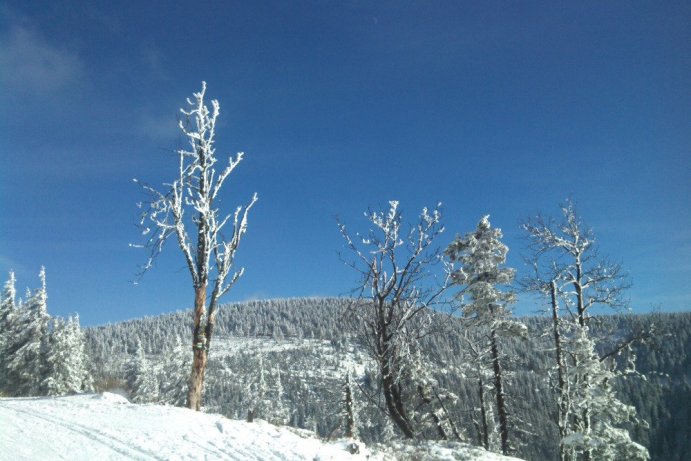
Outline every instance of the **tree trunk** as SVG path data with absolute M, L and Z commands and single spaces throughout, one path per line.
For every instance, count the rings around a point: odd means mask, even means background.
M 582 280 L 583 276 L 583 270 L 581 261 L 580 256 L 577 256 L 575 264 L 576 268 L 576 272 L 575 279 L 573 283 L 576 295 L 577 301 L 577 316 L 579 324 L 583 328 L 586 324 L 586 310 L 584 297 L 583 290 Z
M 345 392 L 344 398 L 345 412 L 345 437 L 349 438 L 353 438 L 355 434 L 355 420 L 353 406 L 354 405 L 352 395 L 349 374 L 346 374 L 346 381 L 344 390 Z
M 414 431 L 403 406 L 402 398 L 396 384 L 393 379 L 387 367 L 386 366 L 384 371 L 386 374 L 383 379 L 383 388 L 387 409 L 392 420 L 403 433 L 406 438 L 413 439 L 414 437 Z
M 489 451 L 489 425 L 487 419 L 487 414 L 485 406 L 484 391 L 484 384 L 481 376 L 478 381 L 481 417 L 481 432 L 481 441 L 485 449 Z
M 438 434 L 441 440 L 448 440 L 448 437 L 443 427 L 443 422 L 431 406 L 432 401 L 431 397 L 426 394 L 424 389 L 422 385 L 418 385 L 417 391 L 422 403 L 430 407 L 429 413 L 435 425 Z
M 566 435 L 566 407 L 566 386 L 564 374 L 564 366 L 561 336 L 559 326 L 559 307 L 557 301 L 557 290 L 555 281 L 551 281 L 550 286 L 553 326 L 553 330 L 555 345 L 558 380 L 558 387 L 557 391 L 558 397 L 558 411 L 557 420 L 560 439 L 559 442 L 559 457 L 560 461 L 565 461 L 566 457 L 563 439 Z
M 193 361 L 192 370 L 189 381 L 188 400 L 188 408 L 198 411 L 200 410 L 202 403 L 202 395 L 205 372 L 207 361 L 207 351 L 203 349 L 195 349 Z
M 460 441 L 462 438 L 446 407 L 443 402 L 437 391 L 433 387 L 433 391 L 437 400 L 447 419 L 449 425 L 455 438 Z
M 389 321 L 387 321 L 387 309 L 384 303 L 384 299 L 380 298 L 377 302 L 377 351 L 379 366 L 382 378 L 382 388 L 388 413 L 393 422 L 401 430 L 405 437 L 410 439 L 414 438 L 414 432 L 413 427 L 407 415 L 403 401 L 400 388 L 394 377 L 398 371 L 398 366 L 395 347 L 392 343 L 391 337 L 388 332 Z
M 508 421 L 504 394 L 502 384 L 502 371 L 499 359 L 499 353 L 496 334 L 494 328 L 491 333 L 491 349 L 494 373 L 497 406 L 501 443 L 502 454 L 507 455 L 509 450 L 508 439 Z
M 194 328 L 192 345 L 193 349 L 193 359 L 192 368 L 189 380 L 188 395 L 188 408 L 199 411 L 202 404 L 202 395 L 204 379 L 207 362 L 207 339 L 205 333 L 206 327 L 201 323 L 205 313 L 206 289 L 206 283 L 195 288 Z

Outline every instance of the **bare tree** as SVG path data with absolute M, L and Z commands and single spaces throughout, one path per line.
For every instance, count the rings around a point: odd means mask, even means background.
M 633 409 L 619 402 L 611 389 L 609 381 L 617 376 L 612 367 L 604 362 L 616 352 L 629 347 L 635 339 L 629 338 L 610 353 L 597 357 L 589 331 L 590 310 L 595 306 L 617 308 L 625 306 L 623 295 L 629 284 L 622 267 L 599 255 L 593 231 L 582 223 L 571 200 L 562 205 L 562 218 L 559 222 L 539 216 L 526 221 L 522 226 L 528 236 L 530 255 L 526 261 L 534 267 L 534 273 L 522 282 L 524 289 L 540 293 L 549 299 L 551 322 L 551 334 L 554 340 L 557 402 L 557 422 L 560 436 L 559 459 L 604 459 L 603 450 L 629 452 L 629 458 L 647 458 L 647 451 L 631 440 L 627 431 L 613 428 L 613 425 L 636 421 Z M 566 319 L 561 315 L 561 304 L 565 307 L 568 315 Z M 619 411 L 605 411 L 606 406 Z
M 538 293 L 549 300 L 550 330 L 544 333 L 551 335 L 554 346 L 554 353 L 555 364 L 553 368 L 556 378 L 553 384 L 556 395 L 556 420 L 559 436 L 559 460 L 563 461 L 567 459 L 563 441 L 568 433 L 569 428 L 568 424 L 570 409 L 570 395 L 566 375 L 567 371 L 565 359 L 565 328 L 564 321 L 561 316 L 560 302 L 561 294 L 559 282 L 561 270 L 555 261 L 551 261 L 546 270 L 540 267 L 540 260 L 541 252 L 538 250 L 528 257 L 524 258 L 527 264 L 533 267 L 534 273 L 530 276 L 525 277 L 521 282 L 522 289 L 528 292 Z M 541 272 L 547 272 L 547 277 L 543 276 Z
M 193 100 L 188 99 L 189 110 L 180 109 L 185 119 L 179 122 L 180 129 L 189 142 L 190 148 L 179 150 L 179 174 L 164 193 L 146 184 L 141 185 L 150 196 L 150 201 L 139 205 L 143 210 L 139 221 L 144 234 L 149 236 L 144 246 L 150 250 L 150 256 L 141 273 L 149 269 L 170 236 L 174 237 L 183 255 L 191 277 L 194 290 L 193 364 L 189 380 L 188 405 L 191 409 L 200 410 L 205 371 L 219 300 L 243 274 L 244 268 L 231 273 L 236 252 L 247 227 L 247 215 L 258 199 L 256 192 L 246 207 L 238 206 L 232 215 L 221 216 L 215 205 L 222 187 L 228 177 L 243 159 L 243 153 L 238 153 L 234 160 L 231 156 L 227 165 L 221 171 L 216 171 L 215 139 L 216 123 L 219 113 L 220 106 L 217 100 L 212 100 L 210 109 L 205 103 L 206 82 L 202 82 L 202 90 L 194 95 Z M 223 239 L 223 230 L 229 230 L 229 238 Z
M 439 275 L 438 279 L 432 267 L 441 263 L 440 253 L 432 245 L 435 239 L 444 229 L 440 221 L 441 215 L 438 207 L 431 212 L 424 208 L 417 221 L 407 232 L 402 228 L 402 217 L 397 201 L 391 201 L 389 210 L 385 212 L 368 211 L 365 215 L 372 226 L 366 235 L 355 234 L 353 238 L 347 231 L 345 225 L 339 223 L 339 227 L 348 247 L 355 257 L 346 263 L 360 274 L 360 280 L 355 291 L 356 297 L 347 314 L 354 323 L 360 339 L 368 352 L 378 366 L 378 377 L 385 403 L 381 408 L 406 438 L 415 438 L 417 433 L 411 402 L 417 396 L 417 384 L 411 381 L 411 361 L 421 338 L 431 333 L 430 308 L 440 303 L 440 296 L 446 288 L 446 276 Z M 371 403 L 378 400 L 373 396 L 368 396 Z
M 563 218 L 561 222 L 539 216 L 534 219 L 527 220 L 522 226 L 527 233 L 536 265 L 542 256 L 548 256 L 549 278 L 559 282 L 558 291 L 563 294 L 570 313 L 580 326 L 586 326 L 590 317 L 589 310 L 595 305 L 617 308 L 624 307 L 626 303 L 622 296 L 625 291 L 630 285 L 620 264 L 614 263 L 599 255 L 592 229 L 583 225 L 573 202 L 568 199 L 562 207 Z M 548 285 L 553 280 L 547 280 Z

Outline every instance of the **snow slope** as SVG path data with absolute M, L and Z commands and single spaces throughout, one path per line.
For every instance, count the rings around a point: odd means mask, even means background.
M 360 454 L 351 455 L 347 449 L 350 441 L 323 442 L 307 431 L 285 427 L 277 427 L 261 421 L 250 424 L 216 415 L 194 412 L 181 408 L 152 405 L 135 405 L 118 395 L 106 393 L 52 398 L 24 398 L 0 399 L 0 460 L 205 460 L 312 460 L 316 461 L 339 460 L 380 460 L 413 459 L 498 461 L 511 459 L 461 444 L 425 444 L 413 446 L 397 445 L 393 448 L 380 447 L 371 450 L 360 444 Z

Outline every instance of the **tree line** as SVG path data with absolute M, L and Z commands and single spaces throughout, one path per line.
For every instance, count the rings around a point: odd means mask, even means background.
M 210 358 L 204 410 L 246 420 L 249 409 L 258 401 L 253 417 L 313 430 L 324 437 L 346 434 L 344 385 L 349 379 L 355 408 L 355 433 L 365 442 L 383 442 L 401 437 L 382 412 L 368 400 L 362 390 L 373 395 L 377 386 L 375 366 L 350 330 L 336 327 L 352 300 L 345 298 L 300 298 L 256 301 L 226 305 L 219 311 L 217 347 Z M 688 409 L 686 403 L 691 396 L 691 313 L 634 315 L 592 316 L 590 332 L 596 338 L 599 352 L 604 355 L 634 331 L 656 328 L 656 338 L 632 345 L 639 375 L 629 374 L 616 379 L 612 384 L 622 402 L 636 407 L 640 418 L 650 424 L 629 427 L 632 439 L 649 448 L 652 459 L 682 460 L 688 449 Z M 550 337 L 543 334 L 551 326 L 551 318 L 545 317 L 520 317 L 527 328 L 527 337 L 502 337 L 503 366 L 512 452 L 523 459 L 557 459 L 559 441 L 553 383 L 549 373 L 554 361 Z M 93 356 L 94 378 L 99 390 L 126 388 L 127 362 L 134 357 L 139 337 L 146 360 L 162 390 L 167 381 L 181 380 L 179 395 L 185 398 L 184 382 L 190 365 L 185 345 L 181 345 L 182 354 L 189 362 L 174 373 L 167 371 L 176 344 L 166 339 L 176 336 L 180 330 L 189 331 L 189 312 L 150 317 L 106 326 L 86 328 L 87 349 Z M 422 355 L 429 362 L 424 365 L 439 387 L 453 393 L 457 398 L 443 402 L 462 439 L 473 444 L 484 445 L 477 371 L 491 373 L 491 367 L 475 368 L 464 356 L 466 327 L 457 319 L 445 324 L 446 334 L 425 338 L 422 343 Z M 490 390 L 486 390 L 485 405 L 490 450 L 500 450 L 497 416 Z M 260 380 L 260 359 L 263 364 L 265 389 L 263 399 L 257 399 L 252 388 Z M 280 395 L 287 415 L 284 419 L 276 418 L 272 411 Z M 625 367 L 631 354 L 624 351 L 617 359 Z M 174 404 L 160 393 L 150 401 Z M 272 335 L 273 325 L 284 333 L 290 329 L 294 334 Z M 110 376 L 115 388 L 102 388 L 108 380 L 103 376 Z M 247 323 L 256 324 L 256 332 L 247 333 Z M 425 437 L 439 438 L 434 427 Z M 278 391 L 277 379 L 279 372 L 282 390 Z

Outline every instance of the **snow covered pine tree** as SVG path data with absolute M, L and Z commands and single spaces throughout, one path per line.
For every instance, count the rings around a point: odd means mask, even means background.
M 489 216 L 485 216 L 479 222 L 476 230 L 463 237 L 458 236 L 447 248 L 446 253 L 452 262 L 458 262 L 462 265 L 458 270 L 454 270 L 451 277 L 454 284 L 464 287 L 459 294 L 461 301 L 466 293 L 470 299 L 469 303 L 462 302 L 463 317 L 469 319 L 475 327 L 485 328 L 488 332 L 488 343 L 491 360 L 498 417 L 502 453 L 506 455 L 509 451 L 509 430 L 508 415 L 500 350 L 500 337 L 506 335 L 522 336 L 527 334 L 527 328 L 522 324 L 510 318 L 511 313 L 508 306 L 515 301 L 515 296 L 510 287 L 515 277 L 515 270 L 504 266 L 509 248 L 501 242 L 502 234 L 500 229 L 491 227 Z
M 45 340 L 47 344 L 44 357 L 45 377 L 41 384 L 43 395 L 59 395 L 79 393 L 93 390 L 93 380 L 87 366 L 88 360 L 85 349 L 85 341 L 83 333 L 80 328 L 78 315 L 65 320 L 58 318 L 51 319 L 52 328 Z
M 9 348 L 13 338 L 11 335 L 13 322 L 16 314 L 16 292 L 15 285 L 16 281 L 14 272 L 10 271 L 9 277 L 4 286 L 0 299 L 0 395 L 4 395 L 8 393 L 7 381 L 8 377 Z
M 27 300 L 15 314 L 9 328 L 6 347 L 4 351 L 6 371 L 6 389 L 10 395 L 19 396 L 34 396 L 42 394 L 41 383 L 45 378 L 44 357 L 50 318 L 47 312 L 47 297 L 45 268 L 42 267 L 39 275 L 41 282 L 41 287 L 29 295 Z

